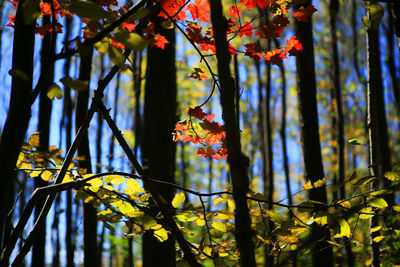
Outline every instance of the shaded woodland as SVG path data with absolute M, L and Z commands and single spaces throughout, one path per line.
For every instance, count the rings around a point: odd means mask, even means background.
M 258 0 L 163 0 L 159 1 L 77 0 L 0 0 L 0 128 L 1 132 L 0 147 L 0 266 L 269 266 L 400 266 L 400 206 L 399 202 L 400 150 L 400 1 L 326 0 L 322 1 Z

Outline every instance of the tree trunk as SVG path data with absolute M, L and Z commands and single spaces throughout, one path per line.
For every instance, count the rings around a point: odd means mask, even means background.
M 211 18 L 216 47 L 217 62 L 220 88 L 222 109 L 222 115 L 225 122 L 226 139 L 228 152 L 228 160 L 231 174 L 233 190 L 233 197 L 236 205 L 235 216 L 235 235 L 240 256 L 239 265 L 249 267 L 256 266 L 254 253 L 253 234 L 246 197 L 249 187 L 249 179 L 247 171 L 249 163 L 249 159 L 241 152 L 240 132 L 237 123 L 235 111 L 235 87 L 234 80 L 231 75 L 230 68 L 231 57 L 228 50 L 227 34 L 226 36 L 227 26 L 226 21 L 223 16 L 222 4 L 220 0 L 210 1 L 211 13 Z
M 83 203 L 84 211 L 84 266 L 97 266 L 98 262 L 97 245 L 97 211 L 91 203 Z M 78 92 L 77 96 L 76 117 L 75 121 L 76 125 L 76 131 L 78 131 L 88 110 L 89 92 L 89 84 L 87 90 Z M 92 173 L 90 152 L 89 145 L 88 132 L 86 131 L 78 147 L 78 156 L 83 158 L 79 162 L 79 168 L 85 169 L 87 173 Z M 82 56 L 81 54 L 81 60 L 79 72 L 79 79 L 83 81 L 88 81 L 90 85 L 91 64 L 93 48 L 92 46 L 88 48 L 88 55 Z
M 306 180 L 311 180 L 312 183 L 323 178 L 324 174 L 321 153 L 316 95 L 316 85 L 313 40 L 312 26 L 311 17 L 309 17 L 310 22 L 301 22 L 296 20 L 295 25 L 295 34 L 299 37 L 304 49 L 296 58 L 297 78 L 297 89 L 299 113 L 300 130 L 301 144 L 303 153 L 304 175 Z M 314 222 L 311 232 L 311 241 L 313 242 L 312 253 L 312 262 L 313 266 L 333 266 L 332 246 L 325 241 L 330 239 L 329 229 L 319 226 Z M 309 190 L 309 199 L 327 204 L 326 186 Z M 316 206 L 314 212 L 324 208 Z M 311 4 L 311 1 L 307 1 L 307 5 Z
M 0 144 L 0 168 L 2 171 L 1 179 L 0 204 L 0 240 L 2 240 L 5 221 L 8 212 L 10 192 L 16 177 L 15 167 L 24 139 L 30 118 L 31 114 L 30 98 L 32 90 L 33 56 L 34 52 L 34 42 L 35 22 L 28 25 L 24 24 L 22 6 L 25 0 L 19 0 L 15 21 L 13 49 L 12 69 L 21 71 L 26 75 L 27 79 L 16 76 L 12 76 L 12 81 L 10 103 L 6 120 L 1 137 Z
M 160 19 L 154 20 L 156 32 L 166 37 L 169 42 L 166 46 L 164 50 L 154 47 L 148 49 L 147 69 L 145 93 L 144 114 L 144 130 L 142 148 L 143 146 L 143 161 L 145 176 L 153 179 L 157 179 L 172 183 L 175 181 L 175 160 L 176 146 L 172 139 L 171 133 L 173 132 L 174 126 L 177 119 L 176 114 L 176 78 L 175 55 L 175 34 L 173 30 L 167 30 L 162 28 Z M 154 237 L 152 231 L 147 231 L 143 237 L 143 266 L 176 266 L 175 244 L 175 240 L 172 235 L 168 235 L 168 240 L 161 243 Z M 161 197 L 165 199 L 167 203 L 171 203 L 173 196 L 173 189 L 164 185 L 154 184 Z
M 390 154 L 390 150 L 388 144 L 387 124 L 385 114 L 384 93 L 381 68 L 379 36 L 379 25 L 375 27 L 372 25 L 367 30 L 367 46 L 368 68 L 368 121 L 370 161 L 370 171 L 371 175 L 375 176 L 379 179 L 372 183 L 372 188 L 374 189 L 391 184 L 384 177 L 384 173 L 391 169 Z M 374 267 L 380 266 L 380 244 L 377 242 L 373 242 L 373 238 L 380 235 L 380 231 L 371 232 L 371 265 Z M 378 216 L 373 216 L 370 221 L 370 228 L 380 225 Z M 394 200 L 392 194 L 385 198 L 390 208 L 393 204 Z M 369 13 L 366 15 L 369 17 Z

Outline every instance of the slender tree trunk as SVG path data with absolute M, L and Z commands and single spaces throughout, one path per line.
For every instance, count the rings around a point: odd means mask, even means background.
M 4 125 L 0 141 L 0 168 L 2 172 L 0 179 L 1 184 L 0 199 L 0 243 L 3 239 L 3 234 L 5 221 L 8 211 L 11 189 L 15 180 L 16 174 L 15 168 L 19 153 L 21 149 L 31 115 L 30 97 L 32 90 L 33 57 L 34 51 L 34 42 L 35 22 L 26 25 L 23 20 L 23 15 L 22 6 L 25 0 L 19 0 L 15 20 L 13 47 L 12 69 L 21 71 L 26 75 L 26 79 L 14 75 L 12 79 L 10 103 L 5 124 Z
M 49 71 L 46 69 L 49 68 L 48 61 L 55 53 L 55 38 L 50 33 L 46 33 L 42 41 L 41 56 L 41 73 L 48 71 L 43 87 L 44 90 L 40 91 L 39 116 L 38 131 L 40 135 L 40 145 L 39 150 L 44 153 L 48 151 L 50 132 L 50 125 L 52 106 L 52 101 L 47 96 L 47 89 L 53 83 L 54 67 Z M 46 222 L 41 227 L 39 234 L 32 248 L 32 265 L 40 267 L 45 265 L 46 230 Z M 42 198 L 38 202 L 35 209 L 35 221 L 37 220 L 44 205 L 46 199 Z M 39 177 L 35 177 L 35 188 L 46 186 L 48 183 L 44 181 Z M 49 24 L 51 19 L 49 15 L 43 16 L 43 24 Z M 47 167 L 46 165 L 41 167 Z
M 72 225 L 72 194 L 71 190 L 67 190 L 66 193 L 66 237 L 65 235 L 66 243 L 66 259 L 67 267 L 74 267 L 74 249 Z M 65 126 L 66 136 L 66 147 L 68 152 L 71 145 L 72 139 L 72 111 L 73 109 L 71 95 L 71 91 L 69 87 L 64 87 L 64 94 L 63 101 L 64 107 L 64 120 L 66 120 Z M 72 18 L 66 17 L 65 35 L 64 42 L 68 43 L 71 34 L 72 22 Z M 64 67 L 64 76 L 68 78 L 71 65 L 71 59 L 72 58 L 68 57 L 65 62 Z
M 97 245 L 97 212 L 91 203 L 83 203 L 84 211 L 84 266 L 96 266 L 98 262 Z M 88 108 L 89 94 L 89 84 L 87 90 L 83 91 L 79 91 L 77 96 L 76 117 L 75 121 L 76 125 L 76 130 L 78 130 L 81 125 Z M 92 172 L 88 133 L 86 133 L 78 147 L 78 155 L 84 159 L 79 160 L 79 168 L 85 169 L 87 174 Z M 86 81 L 90 84 L 91 67 L 93 48 L 92 46 L 88 48 L 88 55 L 82 56 L 81 54 L 81 60 L 79 72 L 79 80 Z
M 379 32 L 379 25 L 375 27 L 372 25 L 367 30 L 367 45 L 368 67 L 368 124 L 369 136 L 370 158 L 370 174 L 379 178 L 372 183 L 372 188 L 375 189 L 389 184 L 389 181 L 384 178 L 384 172 L 391 170 L 390 153 L 388 144 L 387 121 L 386 123 L 383 86 L 380 55 Z M 373 242 L 373 238 L 380 235 L 380 231 L 371 232 L 371 265 L 374 267 L 380 266 L 380 244 L 377 242 Z M 379 216 L 373 216 L 370 221 L 370 229 L 379 225 Z M 390 208 L 393 204 L 394 200 L 392 194 L 385 198 Z M 369 19 L 369 12 L 367 15 Z
M 145 166 L 145 176 L 152 178 L 174 183 L 175 163 L 175 158 L 176 146 L 171 137 L 177 117 L 176 116 L 176 94 L 177 96 L 176 85 L 175 48 L 175 34 L 173 30 L 167 30 L 162 28 L 160 18 L 154 21 L 156 32 L 166 37 L 169 42 L 163 51 L 157 47 L 149 48 L 148 52 L 144 112 L 144 117 L 143 154 L 143 164 Z M 143 266 L 175 266 L 175 240 L 172 235 L 168 235 L 168 240 L 161 243 L 154 237 L 152 231 L 147 231 L 143 237 Z M 165 199 L 167 203 L 171 203 L 173 196 L 173 189 L 169 187 L 161 186 L 154 184 L 161 197 Z
M 299 114 L 301 144 L 303 153 L 304 171 L 305 179 L 314 182 L 323 178 L 324 174 L 321 153 L 316 95 L 316 86 L 313 39 L 311 16 L 308 23 L 297 21 L 295 23 L 295 34 L 299 37 L 300 41 L 303 45 L 303 52 L 298 55 L 296 59 L 297 77 L 297 87 Z M 314 267 L 321 266 L 333 266 L 332 246 L 325 241 L 330 239 L 329 229 L 320 226 L 314 223 L 311 232 L 311 241 L 313 242 L 312 253 L 312 263 Z M 326 186 L 309 190 L 309 199 L 327 204 Z M 314 212 L 324 207 L 316 206 Z M 307 1 L 307 5 L 311 4 L 311 1 Z
M 247 171 L 249 164 L 249 159 L 243 154 L 241 150 L 240 133 L 236 118 L 234 98 L 235 98 L 235 87 L 234 80 L 231 75 L 230 68 L 231 57 L 228 50 L 227 34 L 226 36 L 227 26 L 226 21 L 223 16 L 222 4 L 220 0 L 210 1 L 211 13 L 211 18 L 216 46 L 217 62 L 220 87 L 223 121 L 225 121 L 226 139 L 228 151 L 228 159 L 232 181 L 233 189 L 233 197 L 236 205 L 235 216 L 235 235 L 240 256 L 239 262 L 241 266 L 251 267 L 256 265 L 254 251 L 253 236 L 246 196 L 249 188 L 249 179 Z

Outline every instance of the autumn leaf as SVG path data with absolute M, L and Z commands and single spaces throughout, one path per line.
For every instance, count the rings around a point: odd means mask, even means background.
M 172 206 L 175 208 L 179 207 L 185 200 L 185 195 L 182 191 L 181 193 L 176 193 L 172 201 Z
M 53 100 L 55 98 L 62 99 L 63 95 L 63 91 L 62 90 L 58 85 L 53 83 L 48 89 L 47 91 L 47 95 L 49 99 Z
M 294 10 L 292 15 L 293 15 L 294 19 L 295 18 L 299 21 L 304 22 L 308 22 L 309 17 L 315 12 L 318 10 L 312 5 L 308 5 L 310 6 L 304 7 L 303 6 L 299 8 Z

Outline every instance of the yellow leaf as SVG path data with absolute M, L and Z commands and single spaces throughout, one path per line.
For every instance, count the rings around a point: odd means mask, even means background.
M 127 186 L 124 191 L 127 194 L 131 197 L 132 197 L 144 192 L 144 189 L 140 187 L 140 186 L 139 182 L 135 179 L 134 179 L 131 178 L 126 181 Z
M 212 227 L 217 230 L 221 232 L 225 232 L 227 231 L 225 223 L 224 223 L 217 221 L 212 221 Z
M 39 147 L 40 145 L 40 135 L 39 133 L 35 133 L 30 136 L 28 141 L 29 145 L 31 145 L 33 147 Z
M 385 178 L 389 179 L 387 180 L 396 181 L 400 181 L 400 171 L 389 171 L 384 174 Z
M 345 208 L 349 209 L 351 208 L 351 204 L 350 202 L 346 200 L 343 200 L 339 202 L 339 205 Z
M 130 217 L 134 214 L 135 210 L 131 204 L 127 202 L 122 202 L 119 206 L 120 212 L 126 216 Z
M 51 172 L 46 170 L 42 172 L 40 176 L 42 179 L 43 180 L 45 181 L 49 181 L 53 179 L 53 175 L 55 175 Z
M 71 175 L 67 173 L 66 173 L 63 179 L 62 183 L 65 183 L 74 181 Z
M 346 237 L 350 238 L 351 232 L 350 226 L 349 225 L 345 219 L 341 218 L 339 218 L 338 221 L 340 228 L 340 233 L 339 233 L 334 236 L 335 238 L 342 237 Z
M 185 200 L 185 196 L 183 192 L 179 193 L 176 193 L 172 201 L 172 206 L 175 208 L 179 207 Z
M 107 38 L 103 38 L 102 40 L 94 44 L 94 47 L 99 53 L 104 54 L 108 51 L 109 43 L 109 39 Z
M 307 180 L 307 182 L 304 186 L 303 184 L 303 188 L 304 190 L 308 190 L 313 189 L 313 186 L 311 180 Z
M 373 207 L 379 208 L 383 208 L 388 207 L 388 205 L 386 201 L 382 198 L 372 198 L 368 199 L 368 204 Z
M 200 227 L 205 225 L 205 220 L 203 219 L 199 219 L 201 218 L 197 219 L 195 223 L 196 223 L 197 226 L 201 226 Z
M 74 90 L 80 91 L 84 91 L 89 90 L 89 82 L 87 81 L 77 80 L 73 80 L 73 79 L 69 77 L 65 77 L 65 78 L 60 79 L 60 82 L 64 84 L 64 86 L 68 87 Z
M 35 170 L 31 172 L 29 176 L 32 177 L 39 177 L 42 172 L 42 170 Z
M 203 250 L 203 254 L 204 253 L 208 255 L 211 256 L 212 250 L 213 249 L 209 246 L 205 246 Z
M 313 183 L 314 188 L 318 188 L 324 186 L 326 183 L 327 182 L 325 178 L 318 180 L 317 181 Z
M 374 216 L 374 211 L 373 213 L 372 207 L 367 207 L 362 209 L 358 212 L 360 213 L 359 218 L 362 219 L 368 219 Z
M 229 220 L 229 216 L 225 214 L 221 213 L 218 213 L 215 217 L 214 215 L 214 219 L 221 220 Z
M 227 199 L 227 203 L 230 210 L 231 211 L 233 212 L 234 211 L 236 206 L 235 207 L 235 203 L 234 200 L 230 199 Z
M 172 21 L 167 20 L 163 22 L 162 21 L 161 25 L 163 28 L 168 29 L 173 29 L 174 27 L 174 25 Z
M 90 180 L 86 183 L 90 184 L 89 188 L 88 189 L 94 192 L 97 192 L 99 189 L 101 185 L 102 187 L 103 181 L 100 179 L 102 178 L 95 178 Z M 84 175 L 84 179 L 85 177 L 87 175 Z
M 379 231 L 382 227 L 383 226 L 381 226 L 377 226 L 370 229 L 371 234 L 373 232 Z
M 373 237 L 373 242 L 378 243 L 384 239 L 386 237 L 384 236 L 378 236 L 374 238 Z
M 28 169 L 26 170 L 32 169 L 32 168 L 31 164 L 23 162 L 19 168 L 22 169 Z
M 332 245 L 339 247 L 344 247 L 344 246 L 338 243 L 328 240 L 326 240 L 326 242 Z
M 108 51 L 109 53 L 109 57 L 112 62 L 117 66 L 121 68 L 125 68 L 125 62 L 126 58 L 125 57 L 120 49 L 113 46 L 109 46 Z
M 125 177 L 123 176 L 119 176 L 115 177 L 114 179 L 112 179 L 110 183 L 113 185 L 118 185 L 124 182 L 125 181 Z
M 132 33 L 125 31 L 123 31 L 116 34 L 115 37 L 118 42 L 120 42 L 126 46 L 127 48 L 137 52 L 137 51 L 141 51 L 147 47 L 148 43 L 148 41 L 146 40 L 140 35 L 136 33 Z
M 167 240 L 168 239 L 168 235 L 167 231 L 163 228 L 160 229 L 155 231 L 154 230 L 153 234 L 157 239 L 158 241 L 163 242 Z
M 216 205 L 222 201 L 223 199 L 220 197 L 218 197 L 213 200 L 213 204 Z
M 23 161 L 25 157 L 24 153 L 22 152 L 20 152 L 18 158 L 16 166 L 19 167 L 20 165 Z
M 53 100 L 55 97 L 59 99 L 62 99 L 63 95 L 63 91 L 62 90 L 58 85 L 53 83 L 54 84 L 51 84 L 47 91 L 47 95 L 49 99 Z
M 400 212 L 400 206 L 394 206 L 392 207 L 394 211 L 399 212 Z

